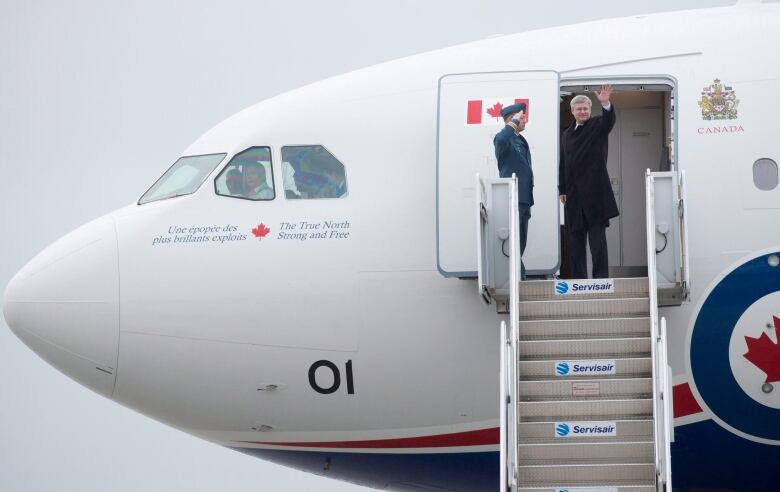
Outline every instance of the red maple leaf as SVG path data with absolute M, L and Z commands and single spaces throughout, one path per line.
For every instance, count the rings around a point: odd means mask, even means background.
M 773 342 L 766 333 L 762 333 L 759 338 L 754 338 L 746 336 L 745 340 L 748 347 L 748 352 L 742 355 L 767 375 L 764 383 L 768 383 L 780 381 L 780 344 Z M 780 330 L 780 318 L 773 316 L 774 325 L 776 330 Z
M 264 237 L 269 233 L 271 229 L 267 227 L 262 223 L 261 223 L 256 227 L 251 230 L 251 231 L 255 236 L 262 239 Z
M 489 115 L 497 118 L 500 117 L 501 110 L 503 109 L 503 105 L 499 102 L 497 102 L 492 108 L 488 108 L 486 111 Z

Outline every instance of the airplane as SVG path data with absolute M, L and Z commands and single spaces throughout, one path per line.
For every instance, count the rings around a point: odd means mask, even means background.
M 497 176 L 491 138 L 501 128 L 494 106 L 525 99 L 536 184 L 526 265 L 537 278 L 551 277 L 563 266 L 557 186 L 557 142 L 571 96 L 611 83 L 620 129 L 611 136 L 610 170 L 622 217 L 609 227 L 610 266 L 618 276 L 642 275 L 646 271 L 643 180 L 646 169 L 685 171 L 690 281 L 684 301 L 658 309 L 667 320 L 674 389 L 674 435 L 672 465 L 675 490 L 773 490 L 778 450 L 778 400 L 772 385 L 777 365 L 774 305 L 780 289 L 772 275 L 780 254 L 780 236 L 769 227 L 779 208 L 777 146 L 771 138 L 772 107 L 767 102 L 778 76 L 778 5 L 751 3 L 730 7 L 605 20 L 495 38 L 405 58 L 328 79 L 259 103 L 223 121 L 194 142 L 137 202 L 96 219 L 58 240 L 23 267 L 5 289 L 3 313 L 13 332 L 48 363 L 95 392 L 177 429 L 241 452 L 321 475 L 381 489 L 479 491 L 499 488 L 499 322 L 507 317 L 477 295 L 473 175 Z M 592 49 L 572 49 L 585 40 Z

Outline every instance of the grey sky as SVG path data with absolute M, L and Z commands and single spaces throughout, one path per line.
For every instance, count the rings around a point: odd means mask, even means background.
M 258 101 L 326 77 L 397 58 L 499 34 L 587 20 L 676 9 L 730 5 L 733 1 L 658 0 L 642 2 L 623 0 L 537 2 L 493 0 L 451 1 L 433 0 L 227 1 L 51 1 L 1 0 L 0 5 L 0 181 L 0 290 L 25 262 L 58 237 L 93 218 L 136 200 L 191 141 L 226 117 Z M 283 468 L 196 439 L 133 412 L 87 390 L 47 365 L 13 336 L 2 321 L 0 330 L 0 489 L 6 491 L 137 491 L 201 490 L 346 491 L 366 489 Z

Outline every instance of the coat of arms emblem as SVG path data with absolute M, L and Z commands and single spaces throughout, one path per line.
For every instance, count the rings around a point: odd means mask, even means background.
M 702 118 L 705 120 L 714 120 L 737 119 L 737 108 L 739 101 L 732 86 L 726 86 L 721 83 L 720 79 L 715 79 L 713 83 L 702 90 L 701 94 L 701 98 L 698 102 L 702 112 Z

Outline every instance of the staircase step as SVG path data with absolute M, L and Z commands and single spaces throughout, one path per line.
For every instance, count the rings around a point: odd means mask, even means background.
M 613 375 L 579 375 L 571 371 L 571 367 L 568 372 L 558 371 L 558 365 L 563 359 L 557 359 L 522 361 L 519 362 L 519 378 L 521 381 L 540 380 L 558 380 L 571 378 L 582 379 L 626 378 L 641 377 L 650 377 L 652 372 L 652 361 L 650 357 L 642 357 L 612 358 L 615 366 Z
M 604 279 L 596 283 L 613 282 L 613 293 L 605 293 L 598 291 L 578 293 L 573 290 L 576 280 L 550 280 L 524 281 L 519 284 L 520 300 L 561 299 L 573 298 L 580 299 L 600 299 L 622 297 L 648 297 L 649 293 L 647 276 L 640 278 L 626 278 Z M 560 286 L 560 291 L 566 293 L 558 293 L 556 286 Z
M 588 486 L 592 487 L 616 485 L 651 485 L 655 483 L 655 467 L 654 463 L 622 464 L 574 465 L 535 465 L 518 467 L 518 483 L 523 486 L 536 485 L 554 485 L 562 488 L 575 486 L 579 487 Z
M 652 398 L 636 399 L 575 400 L 549 401 L 519 402 L 518 407 L 520 422 L 577 421 L 590 421 L 640 419 L 653 419 Z
M 654 439 L 652 418 L 641 420 L 615 420 L 615 436 L 574 436 L 565 438 L 569 442 L 594 442 L 599 443 L 625 441 L 641 441 Z M 558 422 L 548 421 L 546 422 L 523 422 L 518 425 L 518 442 L 526 444 L 556 443 L 562 441 L 556 432 Z
M 546 320 L 527 320 L 519 322 L 519 332 L 520 340 L 530 340 L 572 338 L 598 338 L 621 337 L 636 337 L 645 336 L 650 337 L 650 317 L 630 317 L 626 318 Z
M 557 319 L 627 317 L 631 316 L 642 317 L 649 317 L 649 299 L 645 297 L 630 297 L 632 298 L 609 299 L 579 299 L 519 301 L 518 310 L 520 320 Z
M 559 439 L 557 443 L 529 444 L 521 443 L 518 447 L 519 465 L 603 464 L 653 463 L 654 458 L 654 448 L 653 441 L 611 442 L 574 442 L 568 439 Z
M 519 400 L 526 401 L 557 400 L 564 399 L 568 400 L 579 399 L 608 398 L 612 399 L 647 398 L 652 396 L 652 378 L 632 378 L 630 379 L 615 379 L 591 380 L 572 379 L 548 381 L 520 381 L 519 386 Z
M 521 360 L 533 360 L 552 359 L 569 360 L 581 358 L 596 359 L 619 357 L 640 357 L 651 356 L 651 344 L 650 337 L 635 338 L 583 339 L 525 341 L 519 344 L 518 355 Z
M 517 492 L 560 492 L 564 490 L 570 492 L 657 492 L 655 485 L 620 485 L 616 486 L 609 486 L 596 488 L 590 487 L 560 487 L 556 486 L 552 487 L 548 486 L 522 486 L 517 488 Z

